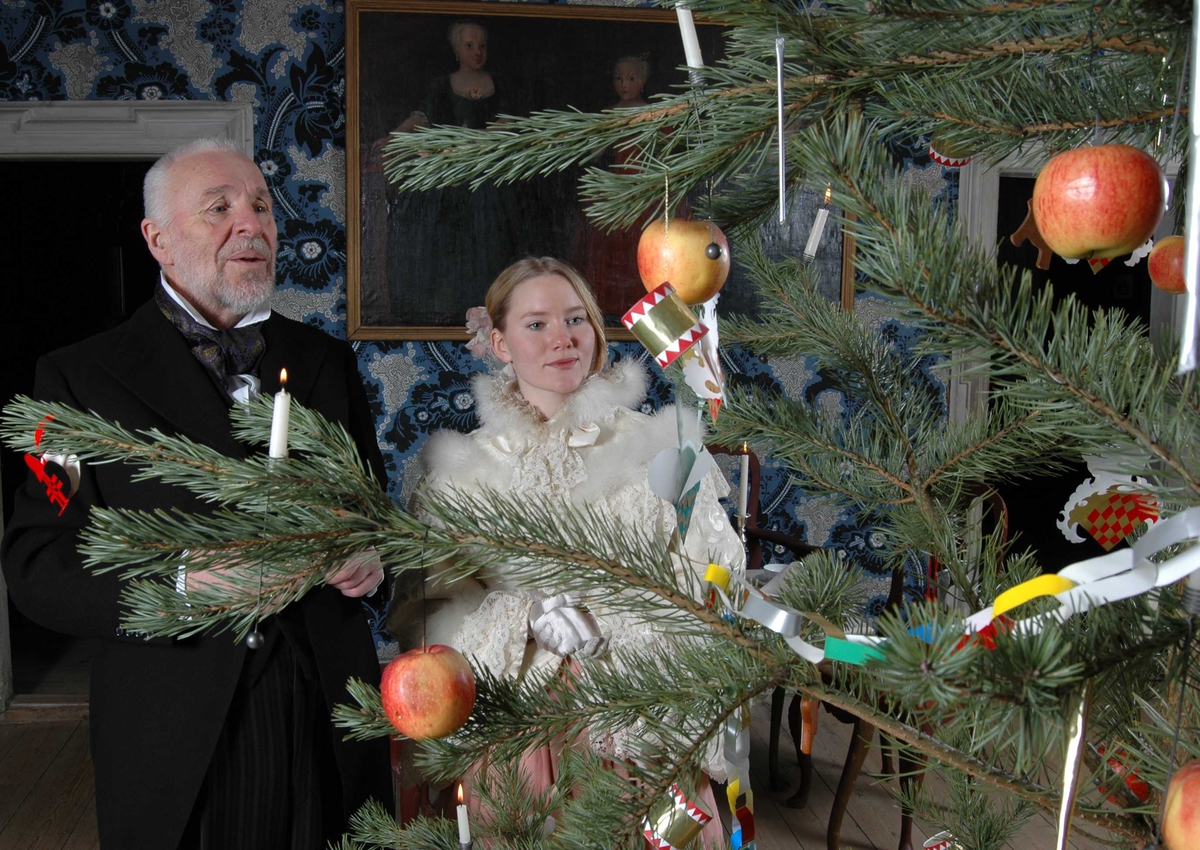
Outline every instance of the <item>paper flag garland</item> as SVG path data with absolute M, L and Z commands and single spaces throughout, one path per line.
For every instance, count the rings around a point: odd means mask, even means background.
M 698 345 L 691 348 L 683 355 L 683 374 L 686 382 L 700 398 L 708 399 L 711 419 L 716 423 L 724 397 L 724 378 L 719 356 L 719 326 L 716 308 L 720 297 L 719 292 L 700 306 L 700 322 L 709 329 Z

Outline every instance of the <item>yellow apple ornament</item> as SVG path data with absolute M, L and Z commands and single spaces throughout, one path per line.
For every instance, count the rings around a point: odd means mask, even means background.
M 652 292 L 664 282 L 670 282 L 678 296 L 688 305 L 702 304 L 710 299 L 721 289 L 729 274 L 730 260 L 728 241 L 720 228 L 710 222 L 678 219 L 658 219 L 647 225 L 640 238 L 637 255 L 639 274 L 648 292 Z

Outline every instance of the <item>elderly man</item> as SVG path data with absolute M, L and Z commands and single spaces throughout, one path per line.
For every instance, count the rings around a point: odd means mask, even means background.
M 61 513 L 34 479 L 19 493 L 0 556 L 12 599 L 29 618 L 63 633 L 103 638 L 91 671 L 90 723 L 101 847 L 108 849 L 317 850 L 344 831 L 348 815 L 371 796 L 385 803 L 391 799 L 386 742 L 344 743 L 328 721 L 333 704 L 351 701 L 344 687 L 349 675 L 378 683 L 378 664 L 359 597 L 372 592 L 383 578 L 377 561 L 351 562 L 324 587 L 262 623 L 263 645 L 252 652 L 226 635 L 149 641 L 120 630 L 119 579 L 84 569 L 77 545 L 91 506 L 211 511 L 186 491 L 160 482 L 133 482 L 124 464 L 83 465 L 80 488 Z M 145 176 L 143 235 L 163 274 L 155 298 L 119 327 L 44 357 L 38 364 L 35 395 L 98 413 L 129 428 L 179 433 L 237 458 L 248 451 L 230 435 L 230 405 L 278 387 L 281 366 L 288 368 L 288 389 L 297 401 L 346 426 L 381 481 L 383 468 L 355 359 L 349 345 L 270 311 L 277 235 L 270 195 L 258 167 L 228 142 L 202 139 L 166 155 Z M 212 577 L 183 571 L 177 586 L 183 593 Z

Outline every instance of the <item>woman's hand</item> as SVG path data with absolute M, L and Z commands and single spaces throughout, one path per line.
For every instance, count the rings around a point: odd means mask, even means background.
M 536 602 L 531 609 L 529 617 L 529 632 L 539 647 L 561 657 L 573 656 L 579 660 L 602 655 L 608 650 L 609 636 L 602 633 L 599 624 L 591 614 L 579 607 L 579 598 L 574 594 L 561 594 L 554 597 Z

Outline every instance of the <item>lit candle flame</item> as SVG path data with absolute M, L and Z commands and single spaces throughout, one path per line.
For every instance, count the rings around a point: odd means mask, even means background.
M 286 386 L 288 375 L 286 368 L 282 368 L 280 374 L 280 379 L 279 377 L 281 387 Z
M 460 806 L 463 803 L 464 797 L 463 785 L 460 783 L 457 787 L 457 802 Z
M 744 442 L 743 444 L 742 453 L 744 454 L 748 454 L 749 452 L 748 446 L 748 442 Z
M 824 195 L 824 203 L 829 204 L 831 200 L 832 191 L 831 184 L 827 184 L 827 188 Z

